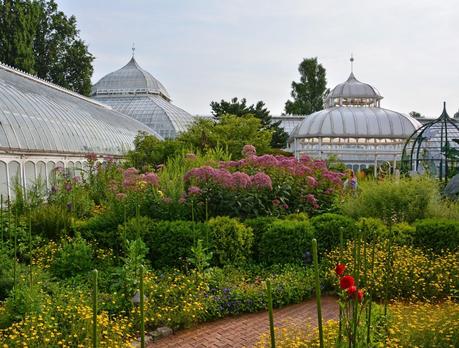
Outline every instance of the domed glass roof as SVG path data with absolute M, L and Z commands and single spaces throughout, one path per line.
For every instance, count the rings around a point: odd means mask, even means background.
M 148 72 L 144 70 L 139 66 L 134 57 L 129 61 L 125 66 L 118 70 L 108 74 L 101 79 L 93 86 L 91 94 L 92 96 L 99 95 L 134 94 L 154 94 L 159 95 L 169 101 L 171 100 L 169 94 L 164 86 Z
M 174 138 L 181 132 L 186 131 L 189 126 L 193 123 L 194 117 L 184 110 L 176 106 L 170 102 L 171 98 L 163 85 L 150 74 L 139 66 L 133 57 L 127 65 L 120 69 L 105 76 L 93 86 L 91 97 L 134 119 L 143 123 L 165 138 Z
M 349 77 L 344 83 L 339 84 L 331 90 L 327 98 L 368 98 L 375 99 L 379 100 L 383 98 L 377 90 L 377 89 L 369 84 L 361 82 L 354 76 L 352 71 Z
M 459 122 L 452 118 L 447 114 L 445 102 L 443 112 L 438 118 L 425 124 L 414 132 L 405 143 L 402 158 L 403 170 L 421 173 L 428 173 L 433 176 L 439 177 L 442 180 L 448 181 L 448 179 L 459 173 Z
M 132 148 L 134 139 L 139 130 L 161 137 L 145 125 L 109 108 L 104 105 L 83 96 L 4 65 L 0 64 L 0 150 L 7 152 L 32 153 L 52 153 L 85 154 L 92 152 L 103 155 L 123 155 L 128 150 Z
M 393 111 L 376 107 L 360 107 L 340 106 L 322 110 L 305 117 L 304 121 L 295 129 L 294 137 L 341 137 L 346 138 L 350 137 L 363 138 L 381 138 L 406 139 L 421 125 L 417 120 L 409 116 Z

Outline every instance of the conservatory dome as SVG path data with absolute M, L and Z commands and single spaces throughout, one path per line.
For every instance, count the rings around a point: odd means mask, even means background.
M 87 153 L 92 153 L 101 157 L 122 157 L 128 150 L 132 149 L 134 140 L 139 131 L 151 134 L 162 139 L 158 134 L 145 125 L 96 101 L 8 66 L 0 64 L 0 193 L 5 197 L 13 197 L 14 193 L 13 186 L 18 183 L 29 189 L 40 177 L 45 187 L 50 188 L 55 167 L 60 167 L 72 176 L 78 176 L 85 170 Z
M 378 163 L 389 163 L 393 168 L 397 166 L 406 139 L 421 125 L 417 120 L 410 116 L 380 107 L 380 102 L 383 98 L 376 88 L 369 84 L 360 82 L 352 71 L 348 79 L 331 90 L 324 101 L 324 109 L 308 115 L 292 132 L 289 139 L 289 147 L 297 156 L 305 154 L 324 159 L 331 155 L 335 155 L 350 168 L 358 170 L 371 166 L 378 167 Z
M 402 159 L 402 170 L 420 174 L 427 173 L 432 176 L 438 177 L 440 180 L 447 181 L 455 175 L 459 174 L 459 122 L 448 115 L 446 109 L 446 103 L 444 103 L 443 112 L 438 118 L 426 123 L 414 132 L 408 139 L 403 150 Z
M 154 77 L 148 72 L 141 68 L 133 56 L 130 61 L 122 68 L 105 76 L 93 86 L 91 94 L 92 98 L 111 107 L 116 110 L 134 119 L 143 123 L 165 138 L 174 138 L 180 133 L 187 130 L 194 120 L 193 116 L 184 110 L 171 103 L 171 98 L 165 87 Z

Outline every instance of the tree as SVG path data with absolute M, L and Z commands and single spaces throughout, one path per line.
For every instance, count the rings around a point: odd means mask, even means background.
M 266 107 L 264 101 L 259 101 L 255 104 L 248 106 L 245 98 L 243 98 L 239 101 L 237 96 L 229 101 L 222 100 L 219 102 L 211 102 L 212 113 L 215 117 L 219 118 L 225 115 L 232 115 L 240 117 L 248 115 L 252 115 L 261 120 L 261 130 L 272 130 L 272 134 L 271 147 L 276 148 L 285 148 L 288 137 L 288 135 L 280 125 L 281 121 L 273 122 L 269 111 Z
M 0 61 L 72 90 L 85 95 L 89 95 L 91 88 L 91 78 L 93 71 L 92 62 L 94 58 L 83 41 L 79 37 L 79 32 L 76 25 L 76 20 L 74 16 L 67 17 L 63 12 L 58 10 L 58 6 L 54 0 L 1 0 L 0 5 L 0 12 L 2 16 L 0 20 Z
M 139 132 L 134 141 L 134 150 L 131 150 L 127 153 L 126 158 L 128 166 L 129 166 L 144 170 L 150 167 L 165 163 L 169 157 L 172 157 L 180 153 L 183 145 L 176 140 L 172 139 L 167 139 L 163 141 L 160 140 L 154 136 L 143 132 Z
M 308 115 L 312 113 L 323 109 L 323 100 L 328 91 L 326 85 L 326 71 L 321 64 L 319 64 L 317 58 L 311 58 L 303 59 L 298 68 L 300 75 L 300 82 L 292 81 L 292 90 L 291 95 L 294 101 L 288 100 L 285 105 L 285 111 L 287 114 L 304 115 Z
M 224 115 L 219 118 L 219 123 L 212 120 L 202 119 L 195 121 L 193 125 L 185 132 L 180 135 L 176 140 L 193 147 L 205 151 L 212 148 L 221 147 L 228 150 L 233 159 L 241 158 L 243 145 L 250 144 L 255 146 L 258 154 L 269 152 L 272 138 L 272 130 L 261 128 L 261 120 L 252 115 L 239 116 L 229 115 Z
M 409 114 L 409 116 L 413 117 L 414 118 L 424 118 L 424 116 L 420 113 L 415 111 L 411 111 Z

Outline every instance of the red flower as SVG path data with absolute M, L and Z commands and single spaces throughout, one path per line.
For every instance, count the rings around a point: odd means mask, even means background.
M 344 276 L 340 279 L 340 285 L 341 289 L 346 289 L 350 287 L 355 285 L 355 282 L 353 277 L 348 275 Z
M 363 290 L 358 290 L 357 295 L 359 303 L 360 302 L 362 302 L 364 295 L 364 294 Z
M 346 289 L 346 290 L 349 296 L 352 297 L 356 294 L 357 290 L 357 287 L 354 285 L 351 286 Z
M 342 276 L 346 268 L 346 265 L 342 263 L 338 263 L 336 266 L 335 271 L 338 276 Z

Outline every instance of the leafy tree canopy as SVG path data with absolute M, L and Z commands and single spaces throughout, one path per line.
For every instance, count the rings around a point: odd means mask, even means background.
M 91 88 L 91 78 L 93 71 L 92 62 L 94 58 L 83 41 L 79 36 L 79 32 L 76 26 L 76 20 L 74 16 L 67 17 L 63 12 L 58 10 L 58 6 L 54 0 L 0 0 L 0 61 L 84 95 L 89 95 Z
M 262 128 L 260 119 L 252 115 L 237 116 L 233 115 L 224 115 L 219 118 L 219 123 L 212 120 L 204 119 L 197 120 L 188 130 L 180 135 L 177 140 L 185 144 L 191 145 L 195 148 L 203 150 L 219 147 L 223 147 L 236 159 L 241 157 L 241 152 L 244 145 L 249 144 L 254 145 L 257 149 L 257 153 L 265 153 L 269 151 L 273 130 Z
M 424 118 L 425 116 L 420 113 L 415 111 L 411 111 L 409 114 L 411 117 L 416 118 Z
M 317 57 L 303 59 L 298 68 L 300 75 L 300 82 L 292 81 L 292 90 L 291 95 L 294 100 L 288 100 L 285 105 L 285 111 L 287 114 L 302 115 L 308 115 L 312 113 L 323 109 L 323 100 L 327 93 L 328 93 L 325 68 L 317 62 Z
M 252 115 L 261 120 L 260 121 L 261 129 L 273 131 L 270 145 L 274 148 L 284 148 L 288 139 L 288 135 L 280 125 L 281 121 L 273 122 L 268 109 L 263 101 L 258 101 L 257 103 L 248 106 L 245 97 L 240 100 L 236 97 L 228 101 L 222 100 L 219 102 L 211 102 L 212 113 L 215 117 L 219 118 L 225 115 L 232 115 L 240 117 L 248 115 Z

